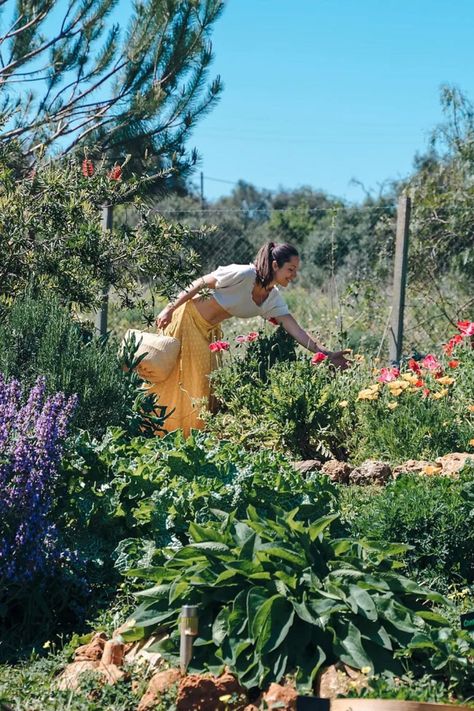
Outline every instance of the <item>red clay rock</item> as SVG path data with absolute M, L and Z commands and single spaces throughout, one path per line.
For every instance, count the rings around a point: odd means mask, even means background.
M 76 649 L 74 655 L 75 661 L 85 661 L 89 660 L 94 661 L 99 661 L 102 657 L 103 652 L 107 636 L 105 633 L 101 632 L 95 634 L 89 643 L 81 646 Z
M 94 672 L 98 674 L 102 683 L 113 684 L 124 677 L 124 672 L 115 665 L 110 663 L 106 665 L 99 661 L 85 660 L 71 663 L 66 667 L 58 678 L 57 683 L 57 688 L 61 690 L 77 690 L 80 686 L 80 676 L 86 672 Z
M 125 644 L 121 642 L 116 639 L 106 641 L 105 643 L 101 660 L 103 664 L 113 664 L 119 667 L 123 665 L 124 660 Z
M 181 678 L 181 672 L 177 669 L 169 669 L 155 674 L 150 681 L 146 692 L 140 702 L 137 711 L 146 711 L 155 707 L 158 702 L 161 695 L 170 689 L 173 685 L 177 685 Z
M 349 482 L 349 478 L 353 468 L 346 462 L 339 461 L 334 459 L 326 462 L 323 466 L 321 471 L 325 474 L 328 475 L 331 480 L 335 482 L 346 484 Z
M 427 466 L 434 465 L 434 462 L 429 461 L 425 460 L 418 460 L 410 459 L 400 465 L 396 466 L 393 470 L 393 475 L 396 479 L 400 474 L 405 473 L 421 473 L 423 469 Z
M 292 686 L 282 686 L 273 682 L 265 693 L 264 692 L 263 698 L 269 710 L 278 709 L 281 711 L 296 711 L 297 692 Z
M 215 677 L 198 675 L 190 675 L 183 678 L 180 684 L 177 697 L 176 704 L 177 711 L 225 711 L 232 708 L 242 708 L 242 698 L 244 691 L 235 677 L 227 672 L 219 677 Z M 229 701 L 220 699 L 231 695 L 241 696 L 241 700 L 235 705 L 230 705 Z

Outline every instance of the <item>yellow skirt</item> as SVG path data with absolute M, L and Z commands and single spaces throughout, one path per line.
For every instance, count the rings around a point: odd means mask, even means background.
M 209 344 L 222 338 L 222 332 L 219 326 L 212 325 L 201 316 L 191 299 L 174 311 L 171 322 L 165 329 L 165 334 L 180 339 L 181 347 L 176 364 L 166 380 L 149 386 L 149 392 L 154 393 L 160 405 L 166 406 L 166 412 L 172 414 L 165 420 L 164 428 L 169 432 L 180 428 L 187 437 L 193 428 L 202 429 L 204 424 L 199 415 L 203 407 L 210 406 L 210 388 L 209 375 L 218 364 L 218 354 L 210 351 Z

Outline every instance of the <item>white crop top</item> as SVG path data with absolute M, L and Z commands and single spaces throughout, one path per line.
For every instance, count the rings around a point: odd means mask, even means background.
M 265 301 L 260 305 L 256 304 L 252 297 L 252 292 L 256 279 L 256 267 L 252 264 L 244 265 L 232 264 L 227 266 L 218 267 L 212 274 L 217 280 L 216 286 L 213 292 L 213 296 L 220 305 L 233 316 L 247 318 L 259 315 L 266 319 L 289 314 L 288 306 L 277 287 L 273 287 Z

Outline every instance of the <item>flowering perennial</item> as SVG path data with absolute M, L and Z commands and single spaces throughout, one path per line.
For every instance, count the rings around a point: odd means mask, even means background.
M 57 467 L 61 457 L 63 444 L 69 423 L 77 401 L 75 396 L 68 398 L 61 392 L 47 398 L 45 394 L 45 378 L 38 378 L 25 404 L 21 384 L 15 379 L 8 381 L 0 373 L 0 578 L 5 583 L 13 582 L 20 583 L 33 578 L 36 574 L 47 571 L 54 563 L 69 557 L 69 552 L 60 550 L 55 526 L 49 519 L 57 476 Z
M 225 341 L 219 340 L 214 342 L 210 343 L 209 348 L 212 352 L 226 351 L 229 350 L 229 343 Z

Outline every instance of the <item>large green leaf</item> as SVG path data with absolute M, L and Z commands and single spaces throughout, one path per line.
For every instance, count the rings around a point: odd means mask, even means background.
M 376 620 L 378 616 L 375 604 L 371 596 L 367 592 L 367 591 L 356 585 L 349 585 L 349 591 L 351 600 L 355 602 L 358 612 L 366 617 L 370 620 Z
M 287 636 L 293 622 L 294 616 L 294 611 L 291 604 L 287 599 L 280 595 L 274 595 L 263 603 L 256 613 L 253 625 L 253 631 L 256 636 L 256 646 L 257 650 L 264 653 L 270 652 L 279 647 L 281 643 Z
M 348 622 L 345 631 L 345 636 L 341 637 L 340 641 L 338 645 L 341 649 L 340 658 L 343 662 L 351 666 L 361 669 L 368 666 L 373 672 L 373 663 L 363 646 L 362 640 L 360 632 L 352 622 Z

